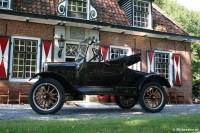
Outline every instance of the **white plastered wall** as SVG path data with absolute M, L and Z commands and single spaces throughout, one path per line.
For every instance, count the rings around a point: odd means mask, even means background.
M 78 44 L 84 40 L 82 40 L 70 39 L 70 26 L 55 26 L 54 45 L 55 43 L 54 48 L 54 62 L 65 62 L 65 48 L 63 49 L 61 58 L 58 58 L 58 53 L 59 49 L 58 40 L 59 39 L 61 34 L 63 35 L 65 42 L 65 43 L 74 44 Z M 99 39 L 99 32 L 98 30 L 94 30 L 88 29 L 85 28 L 85 38 L 87 38 L 91 36 L 95 36 L 97 39 L 98 41 Z M 87 59 L 90 59 L 92 57 L 92 53 L 91 49 L 89 49 L 89 53 L 87 55 Z M 81 28 L 83 28 L 82 26 Z

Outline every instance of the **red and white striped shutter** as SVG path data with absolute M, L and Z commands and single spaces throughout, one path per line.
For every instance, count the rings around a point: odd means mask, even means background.
M 147 72 L 150 73 L 154 72 L 154 51 L 147 51 Z
M 141 71 L 141 61 L 139 62 L 134 64 L 133 66 L 133 70 Z M 133 55 L 140 53 L 141 53 L 141 50 L 139 49 L 133 49 Z
M 181 72 L 181 55 L 179 54 L 174 54 L 173 58 L 174 66 L 174 85 L 179 86 L 182 84 L 182 80 L 181 75 L 182 77 Z
M 9 54 L 9 38 L 7 37 L 0 37 L 0 79 L 7 79 L 8 75 L 8 70 Z
M 101 46 L 101 51 L 103 58 L 103 60 L 104 62 L 109 59 L 109 47 L 107 47 Z
M 52 48 L 53 50 L 52 45 L 52 41 L 42 41 L 42 69 L 43 67 L 43 63 L 46 62 L 51 62 L 52 60 Z

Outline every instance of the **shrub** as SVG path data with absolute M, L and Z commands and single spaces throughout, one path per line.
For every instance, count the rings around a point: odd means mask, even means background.
M 200 83 L 195 83 L 197 84 L 194 84 L 192 88 L 193 92 L 193 96 L 196 97 L 200 97 Z

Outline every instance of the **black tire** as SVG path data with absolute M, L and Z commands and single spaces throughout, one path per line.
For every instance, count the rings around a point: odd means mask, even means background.
M 137 99 L 135 97 L 131 96 L 116 96 L 115 99 L 116 97 L 116 102 L 119 107 L 123 109 L 129 109 L 133 108 L 136 104 L 137 103 Z
M 159 84 L 155 82 L 150 82 L 146 84 L 142 87 L 139 98 L 139 103 L 143 110 L 146 110 L 144 111 L 154 113 L 159 112 L 165 107 L 166 101 L 166 93 L 163 87 Z
M 53 114 L 59 111 L 62 107 L 64 103 L 65 99 L 65 92 L 61 84 L 57 81 L 53 79 L 51 79 L 45 78 L 47 79 L 43 79 L 36 82 L 32 87 L 29 94 L 29 101 L 30 105 L 34 111 L 40 114 L 44 115 L 49 114 Z

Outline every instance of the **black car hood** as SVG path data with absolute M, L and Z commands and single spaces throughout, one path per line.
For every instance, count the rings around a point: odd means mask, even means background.
M 126 65 L 127 66 L 133 65 L 134 64 L 140 61 L 141 61 L 141 54 L 140 53 L 138 54 L 127 56 L 123 56 L 109 60 L 108 62 L 112 64 L 114 63 L 115 65 L 117 63 Z

